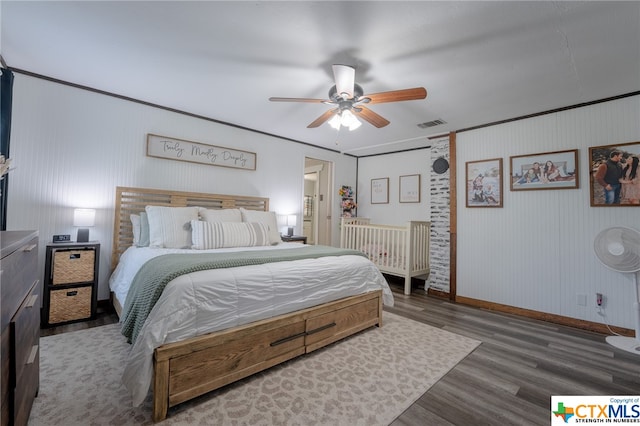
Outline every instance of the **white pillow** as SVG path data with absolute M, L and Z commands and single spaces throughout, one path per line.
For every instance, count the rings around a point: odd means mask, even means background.
M 140 247 L 144 247 L 149 246 L 149 227 L 148 220 L 146 212 L 141 212 L 139 215 L 131 214 L 130 217 L 132 223 L 133 231 L 133 245 Z
M 242 217 L 241 213 L 239 209 L 210 209 L 200 208 L 200 215 L 203 220 L 210 223 L 219 222 L 242 222 Z
M 138 246 L 140 239 L 140 216 L 138 215 L 132 214 L 131 213 L 130 218 L 132 224 L 133 232 L 133 245 Z
M 145 210 L 147 214 L 149 225 L 149 247 L 172 248 L 189 248 L 191 245 L 191 220 L 198 220 L 198 207 L 174 207 L 152 206 L 146 206 Z
M 149 227 L 148 216 L 146 212 L 140 212 L 140 238 L 139 242 L 138 247 L 149 247 L 150 243 Z
M 269 231 L 269 239 L 271 244 L 276 244 L 282 241 L 279 231 L 278 232 L 276 213 L 274 212 L 270 212 L 249 210 L 242 208 L 240 208 L 242 216 L 243 222 L 247 222 L 251 223 L 255 222 L 264 224 Z
M 267 227 L 263 224 L 259 223 L 227 222 L 216 222 L 212 223 L 203 221 L 191 220 L 192 234 L 192 249 L 210 249 L 236 247 L 263 246 L 269 245 L 269 236 Z

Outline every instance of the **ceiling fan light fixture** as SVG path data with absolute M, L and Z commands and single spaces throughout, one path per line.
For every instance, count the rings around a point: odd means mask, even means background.
M 355 130 L 360 127 L 362 123 L 360 122 L 350 110 L 346 109 L 338 113 L 333 116 L 328 122 L 331 127 L 337 130 L 339 130 L 341 126 L 347 127 L 351 131 Z
M 269 101 L 280 102 L 295 102 L 322 103 L 328 105 L 334 105 L 335 107 L 325 112 L 309 124 L 306 128 L 317 128 L 327 122 L 338 131 L 343 126 L 352 131 L 360 127 L 362 123 L 354 113 L 358 115 L 361 119 L 377 128 L 381 128 L 391 124 L 388 120 L 363 105 L 424 99 L 427 95 L 426 89 L 422 87 L 388 91 L 364 95 L 364 91 L 360 85 L 355 83 L 355 67 L 341 64 L 332 65 L 335 84 L 329 90 L 327 99 L 270 97 Z
M 336 130 L 339 130 L 341 125 L 341 118 L 339 114 L 335 114 L 328 122 L 329 125 Z
M 357 129 L 360 127 L 362 123 L 354 117 L 354 120 L 347 126 L 351 132 L 352 131 Z
M 351 132 L 361 126 L 361 123 L 350 110 L 347 109 L 342 111 L 341 116 L 341 125 L 345 127 L 348 127 Z
M 357 120 L 356 120 L 348 127 L 350 131 L 356 130 L 357 129 L 361 126 L 361 122 Z

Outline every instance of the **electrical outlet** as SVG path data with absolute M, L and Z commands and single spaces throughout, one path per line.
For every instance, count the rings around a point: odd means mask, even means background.
M 596 306 L 601 307 L 603 303 L 603 294 L 601 293 L 596 293 Z

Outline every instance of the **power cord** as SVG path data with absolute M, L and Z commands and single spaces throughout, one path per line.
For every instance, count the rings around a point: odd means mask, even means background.
M 613 331 L 608 323 L 606 317 L 607 319 L 606 314 L 603 307 L 601 306 L 597 306 L 596 309 L 597 314 L 601 316 L 603 319 L 604 323 L 611 334 L 618 336 L 620 336 L 620 334 Z

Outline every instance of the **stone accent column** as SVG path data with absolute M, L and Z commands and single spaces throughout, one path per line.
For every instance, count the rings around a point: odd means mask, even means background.
M 449 161 L 449 138 L 437 141 L 432 144 L 431 151 L 430 195 L 431 199 L 431 222 L 430 245 L 430 273 L 428 282 L 425 282 L 425 290 L 432 288 L 445 292 L 449 292 L 450 286 L 450 193 L 450 168 L 443 174 L 434 173 L 432 167 L 435 160 L 442 157 Z

